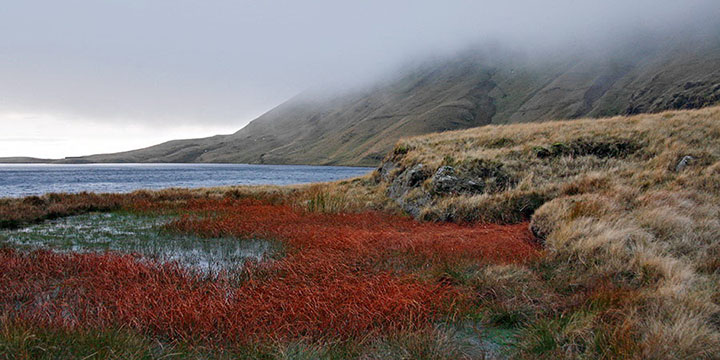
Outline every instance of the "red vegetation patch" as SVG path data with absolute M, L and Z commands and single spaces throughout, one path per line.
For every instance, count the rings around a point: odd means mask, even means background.
M 537 255 L 525 224 L 509 226 L 463 226 L 455 224 L 418 223 L 409 219 L 370 212 L 358 214 L 316 214 L 301 212 L 286 206 L 270 205 L 254 201 L 207 200 L 190 203 L 185 216 L 169 226 L 176 230 L 210 236 L 256 237 L 281 241 L 287 250 L 282 259 L 247 265 L 241 281 L 235 275 L 209 279 L 194 275 L 174 264 L 159 265 L 129 255 L 109 254 L 60 254 L 42 251 L 26 253 L 9 250 L 0 250 L 0 309 L 4 315 L 51 325 L 97 327 L 123 325 L 172 338 L 247 341 L 264 338 L 346 338 L 423 327 L 454 310 L 464 301 L 463 290 L 428 276 L 419 276 L 419 269 L 460 262 L 487 263 L 519 262 Z
M 511 225 L 484 224 L 471 226 L 448 223 L 419 223 L 409 218 L 393 216 L 377 212 L 368 212 L 356 214 L 324 214 L 301 212 L 287 206 L 266 204 L 258 201 L 244 200 L 240 201 L 230 200 L 215 201 L 209 200 L 191 201 L 187 208 L 189 214 L 172 224 L 171 228 L 185 232 L 190 232 L 209 237 L 231 236 L 281 239 L 286 244 L 308 256 L 308 252 L 320 252 L 324 256 L 342 256 L 341 261 L 347 263 L 350 259 L 365 263 L 387 258 L 413 259 L 433 263 L 444 262 L 475 261 L 493 263 L 524 262 L 537 254 L 537 247 L 532 244 L 532 236 L 526 223 Z M 204 214 L 202 218 L 194 214 Z
M 276 280 L 265 282 L 249 281 L 236 287 L 226 279 L 204 280 L 190 274 L 174 265 L 159 265 L 141 261 L 129 255 L 105 254 L 61 254 L 41 251 L 28 253 L 4 249 L 0 254 L 0 298 L 2 302 L 2 312 L 23 319 L 54 326 L 83 326 L 98 327 L 121 324 L 172 337 L 195 341 L 204 338 L 221 338 L 241 341 L 260 336 L 281 336 L 344 337 L 403 328 L 417 327 L 433 318 L 453 292 L 449 288 L 384 275 L 331 278 L 321 284 L 312 284 L 313 279 L 285 277 L 286 283 Z

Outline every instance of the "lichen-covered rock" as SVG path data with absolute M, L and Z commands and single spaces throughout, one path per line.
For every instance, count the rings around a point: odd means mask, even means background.
M 395 163 L 391 161 L 385 161 L 387 162 L 383 162 L 378 170 L 379 170 L 380 177 L 380 181 L 384 182 L 388 182 L 391 181 L 391 175 L 393 171 L 397 167 Z
M 441 166 L 437 171 L 433 177 L 432 183 L 433 185 L 433 191 L 436 193 L 447 193 L 451 192 L 458 187 L 460 183 L 460 179 L 455 175 L 455 169 L 450 166 Z
M 434 171 L 426 165 L 421 163 L 410 166 L 406 165 L 401 165 L 392 159 L 388 159 L 376 170 L 376 181 L 388 184 L 386 195 L 393 200 L 406 212 L 415 217 L 419 217 L 424 209 L 436 200 L 446 196 L 467 195 L 471 196 L 476 194 L 495 193 L 512 187 L 516 182 L 504 168 L 503 164 L 497 161 L 485 159 L 469 159 L 452 165 L 443 165 Z
M 432 189 L 435 194 L 463 194 L 482 193 L 484 189 L 483 184 L 478 182 L 471 178 L 456 175 L 456 170 L 450 166 L 441 166 L 433 177 L 432 183 L 433 185 Z
M 410 187 L 414 187 L 420 185 L 423 181 L 429 177 L 429 175 L 423 164 L 417 164 L 408 171 L 406 176 L 405 183 L 406 181 L 406 186 Z
M 416 217 L 420 215 L 423 209 L 437 198 L 455 195 L 473 195 L 501 191 L 513 185 L 514 181 L 503 168 L 503 164 L 495 161 L 483 159 L 472 159 L 461 162 L 456 166 L 445 165 L 440 167 L 434 172 L 422 163 L 407 167 L 401 167 L 391 160 L 384 162 L 377 170 L 377 180 L 388 184 L 386 195 L 392 199 L 408 213 Z
M 476 169 L 467 169 L 462 165 L 459 171 L 450 166 L 441 166 L 432 178 L 432 187 L 433 193 L 440 195 L 453 194 L 479 194 L 487 192 L 489 184 L 493 188 L 499 188 L 496 183 L 499 182 L 505 182 L 507 178 L 502 171 L 499 170 L 501 166 L 496 169 L 491 169 L 483 168 L 481 172 Z
M 429 193 L 425 192 L 420 188 L 414 188 L 406 193 L 402 198 L 397 200 L 400 204 L 403 210 L 408 214 L 418 219 L 422 212 L 424 207 L 431 203 L 432 199 Z
M 417 164 L 408 169 L 397 172 L 397 166 L 388 161 L 380 168 L 380 172 L 382 181 L 389 182 L 387 196 L 392 199 L 407 213 L 414 217 L 418 217 L 421 213 L 423 208 L 432 201 L 432 197 L 422 189 L 423 182 L 430 176 L 430 173 L 424 164 Z
M 680 172 L 684 170 L 694 159 L 692 156 L 684 156 L 678 163 L 675 168 L 676 172 Z
M 401 199 L 411 190 L 422 185 L 422 184 L 430 175 L 423 164 L 416 164 L 416 165 L 397 174 L 390 183 L 387 194 L 390 198 L 395 199 L 396 201 Z

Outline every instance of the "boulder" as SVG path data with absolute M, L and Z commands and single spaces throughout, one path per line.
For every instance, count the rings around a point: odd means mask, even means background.
M 424 192 L 419 192 L 419 194 L 415 196 L 408 196 L 411 194 L 406 194 L 403 198 L 398 201 L 405 212 L 415 218 L 419 218 L 421 214 L 424 207 L 432 201 L 431 197 L 428 193 Z
M 380 178 L 381 182 L 388 182 L 392 179 L 390 177 L 393 171 L 396 167 L 395 163 L 391 161 L 387 161 L 383 163 L 382 164 L 379 170 Z
M 405 182 L 407 187 L 415 187 L 421 184 L 428 176 L 427 172 L 423 164 L 418 164 L 413 167 L 407 172 Z
M 484 190 L 484 184 L 472 178 L 463 176 L 457 176 L 454 168 L 450 166 L 441 166 L 437 171 L 433 177 L 432 183 L 433 185 L 433 192 L 437 194 L 469 194 L 482 193 Z
M 423 164 L 416 164 L 416 165 L 406 170 L 399 173 L 395 177 L 390 183 L 387 194 L 389 197 L 397 200 L 403 197 L 406 193 L 414 188 L 421 186 L 424 180 L 428 178 L 429 176 L 428 172 Z
M 692 161 L 695 159 L 691 156 L 684 156 L 678 163 L 675 168 L 676 172 L 680 172 L 684 170 L 687 166 L 689 166 Z

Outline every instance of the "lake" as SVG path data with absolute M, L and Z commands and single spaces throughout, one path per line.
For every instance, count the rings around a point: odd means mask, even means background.
M 56 192 L 129 192 L 140 189 L 160 189 L 174 187 L 190 188 L 232 185 L 284 185 L 332 181 L 359 176 L 369 173 L 373 168 L 359 167 L 284 165 L 212 164 L 86 164 L 74 165 L 42 164 L 0 164 L 0 197 L 18 197 Z

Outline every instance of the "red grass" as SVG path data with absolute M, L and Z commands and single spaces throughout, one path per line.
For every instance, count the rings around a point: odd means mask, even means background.
M 278 238 L 291 247 L 301 249 L 305 253 L 315 250 L 322 252 L 323 256 L 332 255 L 342 255 L 345 262 L 350 258 L 363 262 L 390 257 L 408 257 L 435 263 L 450 261 L 454 263 L 465 260 L 489 262 L 522 262 L 535 255 L 538 249 L 531 244 L 532 235 L 527 229 L 527 223 L 511 225 L 476 225 L 472 226 L 446 223 L 420 223 L 408 218 L 393 216 L 377 212 L 368 212 L 356 214 L 323 214 L 300 212 L 288 206 L 272 205 L 250 200 L 235 201 L 231 200 L 214 201 L 208 200 L 198 200 L 190 203 L 187 208 L 192 212 L 173 224 L 172 228 L 211 237 L 229 236 L 269 238 Z M 199 220 L 193 213 L 207 214 Z
M 9 250 L 0 251 L 0 309 L 3 314 L 48 325 L 98 327 L 124 325 L 159 335 L 190 340 L 209 338 L 244 342 L 260 338 L 348 338 L 423 327 L 454 310 L 465 298 L 464 292 L 436 278 L 418 275 L 419 269 L 461 262 L 493 263 L 520 262 L 537 255 L 525 224 L 506 226 L 487 225 L 479 226 L 420 223 L 408 219 L 370 212 L 358 214 L 315 214 L 301 212 L 286 206 L 264 204 L 256 201 L 203 200 L 189 203 L 185 217 L 170 226 L 177 231 L 193 232 L 206 236 L 226 236 L 272 238 L 283 242 L 288 252 L 282 259 L 246 266 L 246 279 L 238 283 L 225 276 L 210 280 L 193 275 L 173 264 L 159 265 L 128 255 L 110 254 L 60 254 L 42 251 L 25 253 Z

